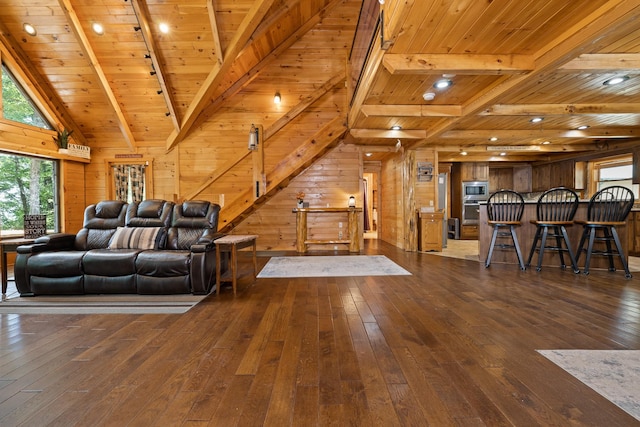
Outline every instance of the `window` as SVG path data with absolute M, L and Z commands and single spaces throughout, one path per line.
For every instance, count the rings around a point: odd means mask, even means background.
M 24 215 L 38 214 L 46 215 L 47 232 L 59 232 L 57 185 L 57 162 L 40 158 L 10 154 L 0 152 L 0 236 L 22 236 L 24 231 Z
M 107 163 L 106 187 L 109 189 L 109 198 L 111 199 L 124 201 L 128 203 L 145 200 L 153 197 L 152 162 L 145 160 L 129 160 L 125 163 L 121 163 L 117 161 L 111 161 Z
M 23 89 L 4 64 L 2 64 L 1 72 L 2 76 L 2 111 L 4 119 L 19 122 L 25 124 L 34 126 L 45 129 L 52 129 L 52 128 L 41 113 L 26 94 Z
M 633 185 L 632 183 L 633 169 L 631 156 L 625 156 L 623 157 L 615 158 L 597 162 L 596 161 L 595 166 L 597 185 L 597 191 L 607 187 L 616 185 L 625 187 L 631 189 L 634 193 L 634 197 L 638 200 L 638 185 Z

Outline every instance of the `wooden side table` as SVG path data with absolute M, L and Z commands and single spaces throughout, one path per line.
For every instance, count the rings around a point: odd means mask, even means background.
M 252 247 L 253 265 L 253 272 L 254 280 L 257 273 L 256 244 L 257 235 L 228 235 L 215 240 L 216 248 L 216 278 L 217 294 L 220 295 L 221 287 L 221 252 L 230 252 L 231 256 L 230 260 L 231 264 L 231 277 L 234 296 L 236 295 L 237 277 L 237 250 L 248 247 Z
M 34 243 L 34 239 L 29 239 L 21 237 L 22 238 L 14 238 L 4 239 L 0 240 L 1 285 L 2 295 L 2 300 L 6 300 L 6 295 L 8 284 L 8 268 L 7 253 L 12 252 L 16 252 L 18 246 Z

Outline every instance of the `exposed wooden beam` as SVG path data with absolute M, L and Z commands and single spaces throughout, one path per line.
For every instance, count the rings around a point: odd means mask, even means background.
M 471 146 L 458 144 L 446 145 L 431 145 L 428 147 L 432 147 L 439 152 L 456 152 L 465 151 L 468 153 L 507 152 L 508 154 L 527 153 L 546 153 L 569 152 L 577 152 L 588 151 L 596 149 L 596 146 L 593 142 L 588 144 L 563 144 L 531 145 L 513 146 L 509 147 L 485 144 L 475 144 Z
M 407 117 L 454 117 L 462 115 L 462 107 L 459 105 L 363 105 L 361 109 L 362 113 L 368 117 L 384 116 Z
M 463 106 L 463 113 L 461 117 L 443 119 L 428 130 L 427 141 L 435 138 L 442 133 L 454 127 L 462 120 L 470 115 L 474 115 L 491 105 L 497 103 L 499 99 L 516 88 L 526 84 L 545 74 L 554 70 L 580 55 L 593 48 L 594 41 L 596 41 L 612 28 L 636 20 L 640 10 L 640 4 L 635 0 L 613 0 L 607 2 L 545 46 L 541 46 L 540 50 L 534 54 L 536 65 L 535 69 L 526 75 L 513 75 L 501 78 L 493 85 L 489 86 Z M 417 146 L 424 142 L 415 142 L 413 146 Z
M 196 121 L 199 115 L 211 100 L 213 94 L 225 77 L 226 72 L 230 69 L 235 59 L 245 46 L 257 26 L 267 13 L 275 0 L 261 0 L 255 1 L 232 39 L 226 52 L 222 65 L 217 62 L 201 86 L 198 92 L 189 106 L 181 124 L 180 130 L 172 132 L 167 140 L 166 149 L 170 150 L 179 142 L 184 138 Z
M 159 56 L 159 49 L 156 47 L 149 22 L 150 22 L 148 9 L 144 1 L 136 0 L 130 0 L 138 20 L 142 34 L 149 52 L 154 69 L 171 119 L 175 129 L 179 130 L 180 127 L 178 113 L 174 106 L 174 102 L 171 90 L 167 82 L 162 66 L 162 62 Z
M 98 77 L 101 86 L 116 116 L 118 125 L 127 144 L 131 150 L 136 150 L 136 144 L 135 139 L 128 123 L 120 106 L 98 59 L 82 27 L 80 20 L 71 4 L 70 0 L 59 0 L 61 6 L 70 24 L 70 26 L 78 39 L 81 48 L 88 59 L 92 68 Z
M 491 55 L 469 54 L 385 54 L 383 60 L 383 66 L 393 75 L 416 74 L 438 74 L 447 73 L 483 75 L 522 74 L 532 71 L 535 67 L 534 57 L 530 55 Z
M 636 138 L 640 137 L 640 129 L 636 128 L 604 128 L 598 129 L 590 128 L 585 130 L 548 129 L 516 130 L 494 129 L 488 130 L 484 129 L 480 130 L 450 130 L 442 133 L 439 138 L 454 139 L 488 139 L 497 135 L 502 140 L 516 139 L 517 140 L 529 138 L 574 138 L 597 139 L 617 139 Z
M 222 48 L 217 22 L 215 6 L 212 0 L 207 0 L 207 6 L 208 14 L 212 31 L 212 34 L 214 42 L 214 48 L 216 55 L 217 62 L 221 65 L 224 59 L 224 52 Z
M 640 67 L 640 54 L 626 53 L 622 54 L 616 53 L 607 53 L 603 54 L 583 54 L 559 67 L 559 71 L 565 71 L 573 73 L 581 71 L 590 72 L 605 72 L 631 70 L 637 71 Z
M 356 128 L 350 130 L 350 134 L 354 137 L 359 138 L 376 138 L 399 139 L 424 139 L 427 135 L 426 130 L 415 129 L 413 130 L 395 130 L 373 129 L 368 129 Z
M 510 105 L 506 104 L 495 104 L 478 113 L 480 116 L 506 116 L 510 115 L 519 116 L 550 115 L 576 115 L 580 114 L 584 115 L 593 114 L 597 115 L 606 114 L 640 114 L 640 104 L 636 103 L 605 103 L 601 104 L 514 104 Z
M 0 20 L 0 60 L 5 62 L 23 87 L 28 93 L 31 99 L 51 123 L 56 125 L 59 123 L 65 128 L 74 131 L 73 139 L 82 145 L 87 145 L 87 140 L 80 130 L 80 128 L 70 115 L 62 101 L 56 92 L 52 90 L 50 83 L 40 74 L 36 72 L 36 67 L 21 47 L 11 35 L 4 23 Z

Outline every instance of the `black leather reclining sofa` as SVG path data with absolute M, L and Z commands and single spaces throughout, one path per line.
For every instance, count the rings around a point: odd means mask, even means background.
M 76 234 L 56 234 L 40 237 L 33 244 L 18 247 L 14 270 L 17 289 L 22 296 L 65 294 L 120 294 L 127 293 L 150 294 L 208 294 L 215 283 L 215 269 L 216 261 L 214 240 L 222 236 L 217 230 L 220 206 L 206 201 L 188 201 L 178 204 L 162 200 L 147 200 L 130 204 L 118 201 L 103 201 L 86 208 L 84 215 L 84 227 Z M 227 259 L 223 257 L 223 272 L 228 264 Z

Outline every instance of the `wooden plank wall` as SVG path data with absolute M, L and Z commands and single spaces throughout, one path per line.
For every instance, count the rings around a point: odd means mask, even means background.
M 304 201 L 309 203 L 309 207 L 347 207 L 350 194 L 356 196 L 356 203 L 359 208 L 363 205 L 362 186 L 362 163 L 358 149 L 352 145 L 340 145 L 291 181 L 289 185 L 233 230 L 233 234 L 255 234 L 260 236 L 257 241 L 257 250 L 295 251 L 296 233 L 296 217 L 292 210 L 296 205 L 296 194 L 304 191 Z M 341 222 L 345 239 L 347 235 L 347 214 L 310 214 L 308 218 L 308 238 L 313 239 L 337 239 L 340 231 L 339 223 Z M 308 250 L 334 250 L 334 246 L 320 245 L 310 245 Z M 362 238 L 362 214 L 359 219 L 359 234 Z M 337 245 L 337 249 L 341 251 L 349 249 L 347 245 Z
M 403 199 L 402 174 L 402 170 L 403 158 L 402 154 L 395 154 L 382 162 L 381 185 L 380 203 L 379 208 L 380 223 L 378 231 L 378 235 L 379 239 L 399 247 L 404 247 L 403 241 L 404 229 L 404 222 L 402 204 Z
M 432 149 L 420 149 L 418 150 L 410 150 L 393 155 L 383 161 L 381 177 L 381 202 L 379 208 L 380 221 L 379 238 L 389 243 L 409 251 L 417 251 L 417 215 L 416 210 L 422 207 L 429 207 L 433 201 L 434 209 L 437 204 L 437 178 L 438 164 L 437 153 Z M 432 181 L 419 182 L 415 179 L 417 162 L 432 162 L 434 169 L 434 175 Z

